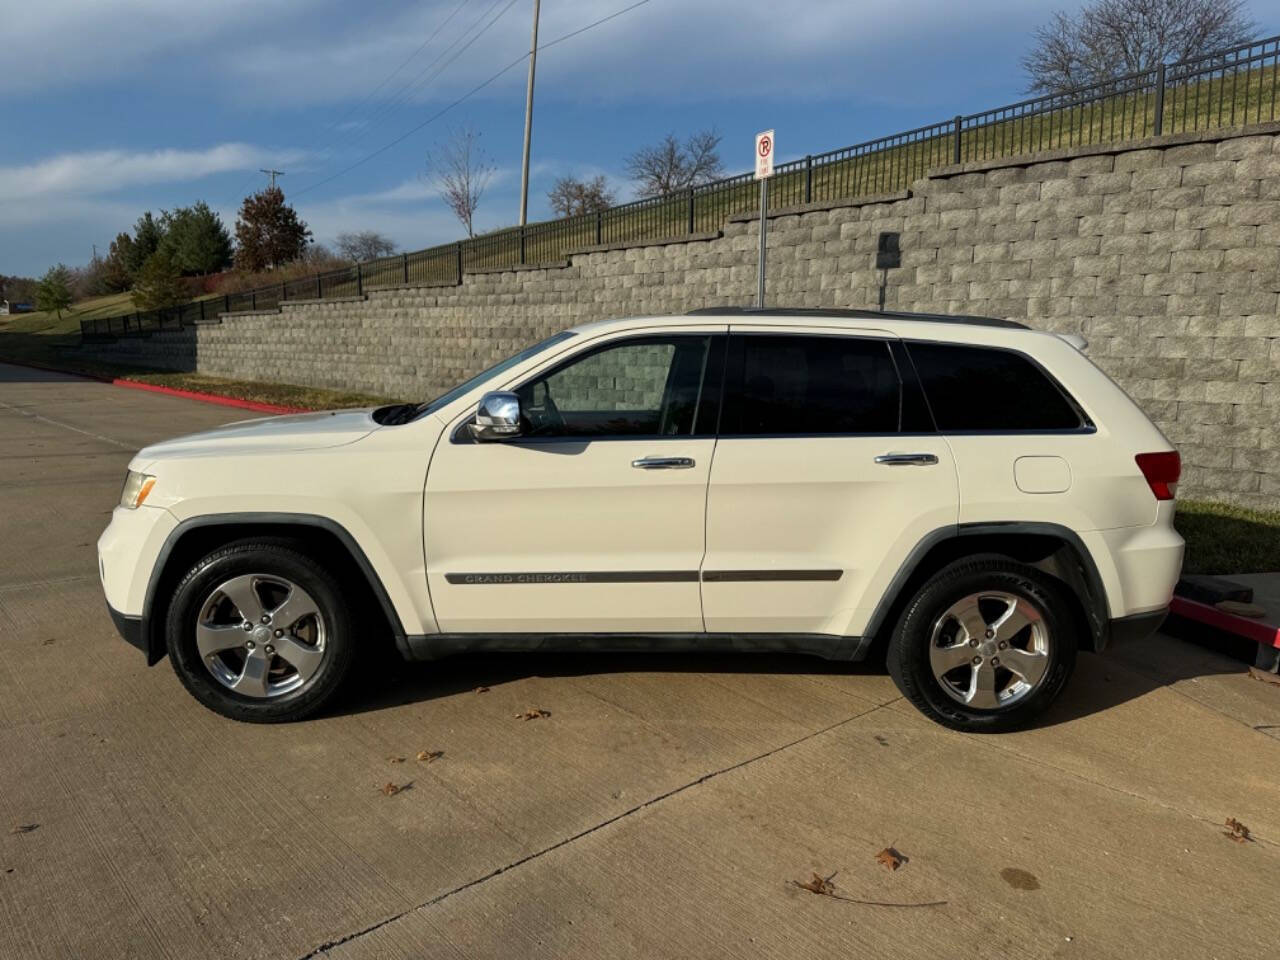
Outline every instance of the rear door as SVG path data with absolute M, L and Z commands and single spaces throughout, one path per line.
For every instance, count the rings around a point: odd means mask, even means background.
M 859 635 L 881 595 L 910 551 L 927 533 L 958 521 L 957 475 L 948 444 L 935 433 L 902 347 L 890 334 L 872 329 L 747 326 L 731 326 L 723 407 L 707 502 L 707 550 L 702 573 L 703 613 L 709 632 Z

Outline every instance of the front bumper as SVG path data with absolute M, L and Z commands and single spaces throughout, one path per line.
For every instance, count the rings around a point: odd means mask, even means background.
M 148 645 L 143 635 L 141 616 L 129 616 L 118 611 L 108 603 L 107 607 L 116 630 L 126 642 L 148 654 Z
M 166 540 L 176 527 L 176 520 L 167 510 L 144 505 L 134 510 L 118 507 L 113 512 L 111 522 L 100 537 L 97 545 L 100 578 L 107 606 L 118 631 L 125 640 L 145 653 L 149 664 L 155 664 L 163 655 L 163 650 L 153 650 L 145 626 L 148 585 Z

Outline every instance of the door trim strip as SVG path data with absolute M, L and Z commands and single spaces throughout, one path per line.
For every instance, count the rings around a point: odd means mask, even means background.
M 571 572 L 449 573 L 444 574 L 447 583 L 454 585 L 551 585 L 558 584 L 696 582 L 700 579 L 705 582 L 833 582 L 841 579 L 844 571 L 837 569 L 788 570 L 764 569 L 760 570 L 738 570 L 704 571 L 699 578 L 698 571 L 619 571 Z
M 457 585 L 536 585 L 559 584 L 657 582 L 698 582 L 698 571 L 610 571 L 588 572 L 551 572 L 454 573 L 445 573 L 446 583 Z
M 844 573 L 839 569 L 781 570 L 773 569 L 763 570 L 736 570 L 704 571 L 702 575 L 703 582 L 772 582 L 795 581 L 839 581 Z

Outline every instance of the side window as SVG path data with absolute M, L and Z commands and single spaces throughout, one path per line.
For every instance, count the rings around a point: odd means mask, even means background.
M 711 340 L 709 336 L 672 336 L 635 339 L 609 345 L 572 360 L 518 389 L 528 436 L 545 437 L 660 436 L 687 436 L 692 433 Z
M 910 342 L 908 347 L 939 430 L 943 432 L 1059 431 L 1076 429 L 1089 424 L 1076 404 L 1057 383 L 1028 358 L 1013 351 L 949 344 Z
M 899 432 L 902 386 L 886 341 L 851 337 L 744 334 L 733 337 L 728 363 L 730 389 L 726 397 L 721 435 L 779 435 L 874 434 Z

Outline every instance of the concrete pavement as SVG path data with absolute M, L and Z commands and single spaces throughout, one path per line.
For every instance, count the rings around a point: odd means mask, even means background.
M 184 693 L 166 662 L 152 669 L 114 634 L 99 592 L 93 545 L 117 496 L 130 453 L 148 441 L 243 417 L 235 411 L 0 364 L 0 957 L 925 957 L 1266 957 L 1280 950 L 1273 906 L 1280 879 L 1280 688 L 1248 678 L 1242 665 L 1164 636 L 1103 657 L 1085 655 L 1062 700 L 1039 728 L 1014 735 L 970 738 L 934 726 L 901 701 L 884 671 L 772 656 L 493 656 L 370 670 L 335 712 L 309 723 L 272 727 L 238 725 L 206 711 Z M 947 901 L 943 906 L 874 906 L 814 895 L 789 883 L 829 874 L 842 897 L 897 904 Z M 1237 843 L 1223 835 L 1228 816 L 1249 825 L 1255 842 Z M 908 859 L 892 874 L 874 858 L 890 844 Z M 552 715 L 526 723 L 513 715 L 534 707 Z M 414 759 L 419 750 L 444 751 L 429 765 Z

